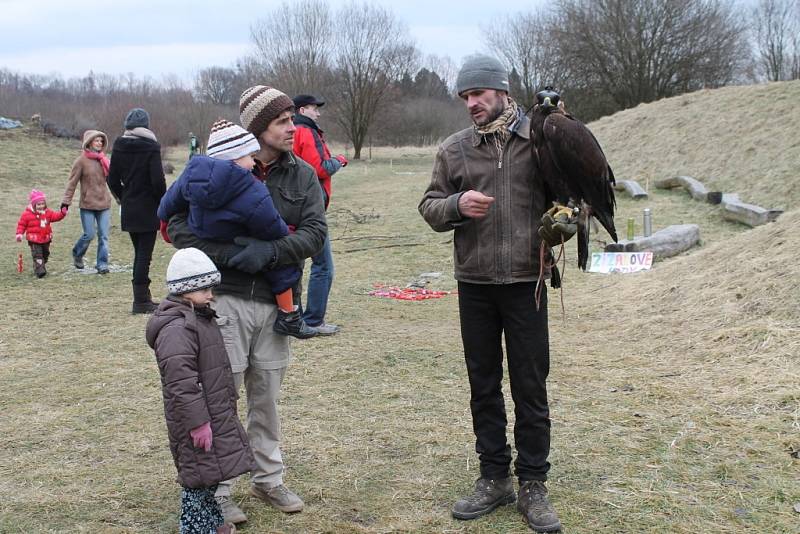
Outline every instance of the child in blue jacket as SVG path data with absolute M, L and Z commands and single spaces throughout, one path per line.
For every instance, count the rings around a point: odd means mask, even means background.
M 197 155 L 190 159 L 182 174 L 170 187 L 162 198 L 158 210 L 158 216 L 163 222 L 179 212 L 188 212 L 187 223 L 197 238 L 219 241 L 233 241 L 234 237 L 246 235 L 263 240 L 275 240 L 288 235 L 289 230 L 274 205 L 268 188 L 250 172 L 256 163 L 253 156 L 260 148 L 255 137 L 241 127 L 221 118 L 212 125 L 206 156 Z M 276 298 L 279 314 L 272 329 L 277 333 L 303 339 L 315 336 L 316 331 L 306 325 L 294 301 L 295 293 L 298 298 L 300 293 L 293 289 L 299 281 L 303 272 L 296 266 L 287 266 L 263 272 Z

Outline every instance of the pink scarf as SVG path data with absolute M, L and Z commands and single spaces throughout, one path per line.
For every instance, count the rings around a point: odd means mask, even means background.
M 110 165 L 110 161 L 103 152 L 97 152 L 89 150 L 84 150 L 84 154 L 87 158 L 97 160 L 100 162 L 103 170 L 104 176 L 108 176 L 109 169 Z

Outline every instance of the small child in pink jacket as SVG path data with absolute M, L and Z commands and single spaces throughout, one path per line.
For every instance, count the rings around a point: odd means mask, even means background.
M 31 249 L 34 271 L 37 278 L 42 278 L 47 275 L 46 266 L 50 253 L 50 244 L 52 240 L 52 232 L 51 223 L 62 220 L 67 215 L 67 210 L 55 211 L 47 208 L 45 194 L 35 189 L 29 194 L 29 204 L 22 213 L 17 224 L 16 239 L 19 243 L 26 238 Z

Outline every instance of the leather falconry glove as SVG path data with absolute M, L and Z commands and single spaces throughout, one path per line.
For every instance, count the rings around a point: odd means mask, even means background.
M 573 209 L 566 207 L 557 205 L 552 207 L 542 216 L 541 220 L 542 224 L 538 230 L 539 235 L 548 246 L 553 247 L 560 245 L 572 238 L 577 231 L 577 218 L 573 213 Z

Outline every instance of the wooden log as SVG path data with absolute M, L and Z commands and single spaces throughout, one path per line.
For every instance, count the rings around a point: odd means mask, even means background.
M 699 242 L 700 236 L 699 225 L 693 224 L 682 224 L 669 226 L 652 234 L 648 237 L 638 236 L 631 240 L 621 240 L 617 243 L 611 243 L 605 246 L 605 252 L 629 252 L 652 251 L 655 258 L 664 258 L 677 255 L 694 246 Z
M 636 200 L 648 198 L 648 193 L 636 182 L 632 180 L 617 180 L 613 188 L 618 191 L 626 191 L 630 197 Z
M 783 213 L 783 210 L 777 209 L 768 209 L 752 204 L 741 202 L 735 193 L 730 195 L 723 195 L 722 205 L 723 209 L 723 218 L 729 220 L 742 223 L 752 227 L 762 225 L 776 220 L 779 215 Z
M 687 176 L 678 176 L 657 180 L 655 183 L 656 188 L 661 189 L 670 189 L 678 187 L 684 187 L 695 200 L 706 202 L 708 198 L 708 191 L 702 183 L 694 178 Z

